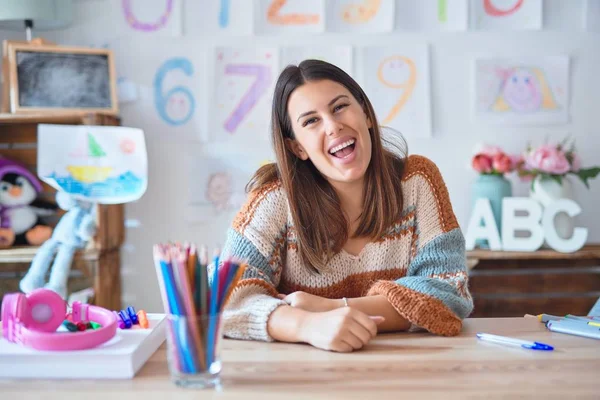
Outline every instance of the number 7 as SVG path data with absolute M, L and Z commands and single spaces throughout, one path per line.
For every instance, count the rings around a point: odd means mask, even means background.
M 254 64 L 239 64 L 235 65 L 229 64 L 225 66 L 225 74 L 230 75 L 237 75 L 254 76 L 256 79 L 252 85 L 242 98 L 237 106 L 232 113 L 227 119 L 224 124 L 225 129 L 232 134 L 235 131 L 245 117 L 249 113 L 269 87 L 271 79 L 271 70 L 269 66 Z

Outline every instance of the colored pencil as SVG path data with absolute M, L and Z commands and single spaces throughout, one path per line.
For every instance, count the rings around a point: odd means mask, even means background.
M 171 319 L 170 339 L 175 350 L 175 362 L 182 373 L 192 373 L 206 371 L 216 361 L 218 340 L 220 336 L 220 317 L 236 285 L 241 279 L 246 265 L 239 261 L 226 258 L 220 261 L 220 249 L 215 249 L 213 265 L 208 265 L 208 250 L 206 246 L 197 247 L 193 244 L 167 243 L 169 244 L 156 244 L 153 248 L 153 254 L 163 306 L 166 313 L 183 318 Z

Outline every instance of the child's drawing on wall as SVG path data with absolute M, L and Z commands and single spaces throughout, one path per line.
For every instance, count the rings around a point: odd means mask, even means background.
M 479 119 L 490 122 L 520 124 L 550 124 L 567 123 L 569 119 L 569 60 L 567 56 L 544 57 L 537 60 L 518 60 L 478 59 L 475 63 L 475 116 Z
M 499 68 L 496 73 L 502 78 L 502 82 L 499 93 L 493 105 L 493 110 L 499 112 L 512 110 L 519 113 L 529 113 L 541 110 L 556 110 L 558 107 L 543 71 L 539 68 L 516 67 L 507 69 Z
M 254 153 L 245 153 L 241 150 L 236 150 L 210 147 L 189 159 L 189 196 L 187 204 L 189 222 L 196 223 L 205 223 L 224 216 L 233 218 L 235 214 L 245 202 L 247 197 L 246 186 L 257 169 L 274 158 L 268 153 L 262 153 L 258 151 Z
M 230 174 L 224 171 L 211 174 L 208 178 L 208 181 L 206 189 L 206 199 L 219 211 L 223 211 L 230 207 L 230 204 L 233 192 L 233 187 L 232 178 Z

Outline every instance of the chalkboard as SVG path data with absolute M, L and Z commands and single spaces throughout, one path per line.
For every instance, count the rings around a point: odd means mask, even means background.
M 111 100 L 108 55 L 69 54 L 17 51 L 16 55 L 19 96 L 19 105 L 23 107 L 95 108 L 111 108 Z
M 54 46 L 21 46 L 14 46 L 9 53 L 11 112 L 26 111 L 56 111 L 63 110 L 70 111 L 77 110 L 93 112 L 102 111 L 109 113 L 117 113 L 114 66 L 110 50 L 98 49 L 73 48 Z

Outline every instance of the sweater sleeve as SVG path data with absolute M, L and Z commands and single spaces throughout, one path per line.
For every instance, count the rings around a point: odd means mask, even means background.
M 285 259 L 286 240 L 287 200 L 279 186 L 274 184 L 256 193 L 251 194 L 247 202 L 237 215 L 228 231 L 227 238 L 221 254 L 222 259 L 229 257 L 238 259 L 248 264 L 242 277 L 236 286 L 223 312 L 223 327 L 225 336 L 237 339 L 273 341 L 267 330 L 267 322 L 271 313 L 278 307 L 287 304 L 276 297 L 281 273 Z
M 452 209 L 447 189 L 438 168 L 428 159 L 418 156 L 411 156 L 407 163 L 407 170 L 403 179 L 403 190 L 405 206 L 414 206 L 416 214 L 415 221 L 416 229 L 413 244 L 413 254 L 405 276 L 393 281 L 377 281 L 369 290 L 367 295 L 384 295 L 398 312 L 415 326 L 425 329 L 431 333 L 448 336 L 458 335 L 462 327 L 462 320 L 472 312 L 473 306 L 472 298 L 468 290 L 468 278 L 466 264 L 465 241 Z

